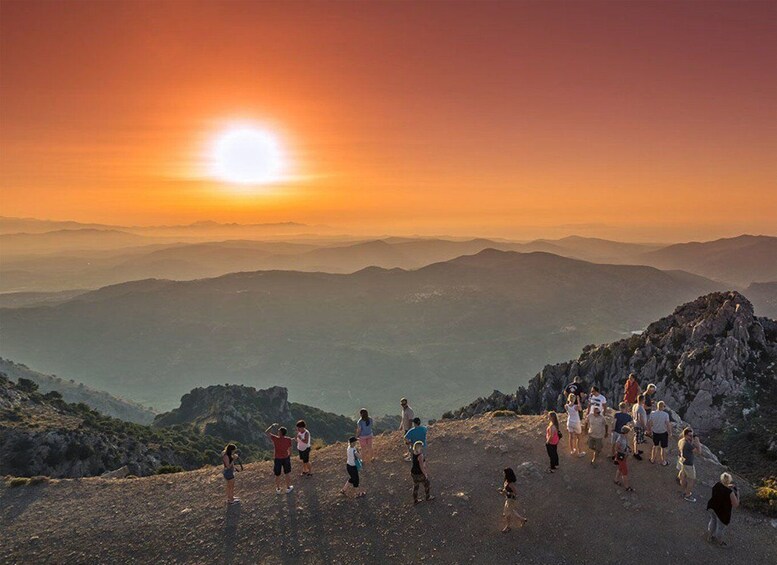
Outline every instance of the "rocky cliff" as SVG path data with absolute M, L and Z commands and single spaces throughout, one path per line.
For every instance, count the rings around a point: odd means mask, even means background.
M 276 422 L 287 427 L 291 433 L 297 420 L 304 418 L 314 439 L 320 439 L 326 442 L 342 441 L 352 435 L 355 429 L 355 422 L 349 418 L 304 405 L 289 402 L 287 388 L 277 386 L 258 390 L 252 387 L 237 385 L 216 385 L 203 388 L 196 388 L 182 397 L 180 407 L 156 417 L 153 426 L 158 427 L 181 425 L 191 426 L 201 433 L 218 437 L 228 441 L 236 441 L 244 445 L 254 445 L 266 450 L 272 446 L 263 432 L 269 425 Z
M 546 366 L 524 387 L 520 387 L 515 394 L 494 393 L 452 413 L 447 417 L 464 417 L 496 409 L 508 409 L 526 413 L 535 413 L 551 409 L 561 410 L 563 403 L 562 389 L 578 375 L 587 386 L 597 385 L 613 406 L 622 399 L 624 383 L 629 373 L 634 372 L 643 388 L 654 382 L 658 390 L 655 398 L 662 399 L 686 421 L 698 429 L 708 431 L 720 429 L 726 424 L 726 406 L 732 402 L 740 403 L 743 410 L 753 403 L 750 392 L 762 383 L 775 387 L 775 361 L 777 357 L 777 321 L 754 316 L 752 304 L 738 292 L 710 293 L 677 308 L 673 314 L 653 323 L 643 333 L 606 345 L 588 345 L 576 360 Z
M 92 410 L 84 404 L 67 404 L 57 392 L 41 394 L 33 381 L 22 379 L 16 384 L 0 373 L 0 475 L 67 477 L 71 478 L 97 475 L 126 466 L 126 472 L 135 475 L 147 475 L 156 473 L 164 466 L 172 466 L 193 470 L 205 464 L 217 462 L 222 440 L 182 430 L 158 430 L 108 417 Z

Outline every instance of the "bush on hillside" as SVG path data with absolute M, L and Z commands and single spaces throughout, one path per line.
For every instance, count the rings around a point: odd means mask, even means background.
M 9 487 L 17 487 L 26 486 L 30 483 L 30 479 L 25 477 L 12 477 L 8 482 Z
M 157 474 L 170 474 L 182 472 L 185 470 L 181 466 L 177 465 L 161 465 L 157 471 Z
M 513 411 L 509 410 L 496 410 L 491 413 L 491 416 L 494 418 L 517 417 L 517 413 Z

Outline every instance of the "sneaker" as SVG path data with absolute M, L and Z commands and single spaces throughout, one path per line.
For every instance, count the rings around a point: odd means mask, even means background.
M 295 486 L 291 485 L 285 490 L 286 494 L 292 493 L 291 492 L 293 491 L 294 487 Z
M 277 495 L 281 494 L 281 490 L 280 488 L 276 488 L 276 493 Z
M 694 503 L 696 502 L 696 500 L 692 495 L 688 495 L 683 497 L 684 499 L 685 500 L 689 502 Z
M 661 466 L 667 466 L 670 464 L 666 461 L 665 461 L 661 463 Z
M 578 458 L 584 457 L 586 454 L 586 452 L 579 452 L 578 454 Z
M 240 499 L 238 498 L 234 498 L 234 499 L 228 502 L 228 504 L 233 504 L 240 503 Z

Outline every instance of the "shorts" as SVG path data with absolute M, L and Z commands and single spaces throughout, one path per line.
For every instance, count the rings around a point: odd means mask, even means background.
M 597 453 L 598 453 L 602 450 L 603 446 L 603 438 L 595 438 L 589 436 L 588 443 L 588 448 Z
M 504 505 L 503 512 L 503 516 L 507 517 L 511 514 L 518 516 L 517 503 L 516 498 L 506 498 Z
M 660 433 L 653 432 L 653 446 L 659 446 L 659 445 L 663 448 L 668 448 L 668 432 Z
M 374 436 L 371 435 L 367 436 L 361 436 L 358 438 L 359 442 L 361 448 L 367 448 L 367 447 L 371 448 L 373 443 L 373 437 Z
M 619 473 L 623 476 L 628 476 L 629 472 L 628 471 L 627 458 L 624 453 L 624 455 L 623 459 L 618 458 L 617 460 L 617 464 Z
M 645 443 L 645 432 L 644 428 L 638 427 L 634 427 L 635 436 L 636 438 L 636 442 L 639 444 Z
M 308 463 L 310 455 L 311 449 L 309 446 L 307 449 L 299 451 L 299 456 L 300 460 L 304 463 Z
M 680 462 L 680 474 L 685 476 L 685 478 L 691 480 L 695 480 L 696 476 L 695 467 L 692 465 L 685 465 Z
M 289 456 L 285 458 L 275 458 L 274 461 L 274 472 L 273 470 L 275 476 L 280 476 L 282 468 L 284 474 L 289 474 L 291 471 L 291 460 Z
M 611 435 L 611 444 L 615 444 L 620 436 L 621 434 L 618 432 L 612 432 Z
M 575 423 L 571 424 L 567 423 L 567 429 L 569 433 L 581 434 L 582 432 L 582 427 L 580 422 Z
M 349 477 L 348 482 L 351 483 L 354 488 L 358 488 L 360 480 L 359 479 L 359 474 L 358 470 L 356 466 L 346 465 L 347 470 Z
M 230 468 L 225 468 L 223 471 L 223 475 L 226 480 L 232 480 L 235 478 L 234 469 Z

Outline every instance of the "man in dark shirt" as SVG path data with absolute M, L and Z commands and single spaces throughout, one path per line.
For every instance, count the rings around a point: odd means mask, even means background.
M 580 399 L 579 405 L 580 407 L 579 412 L 581 423 L 583 420 L 583 416 L 582 407 L 586 397 L 587 396 L 585 392 L 586 387 L 579 376 L 575 376 L 572 382 L 565 387 L 564 392 L 565 399 L 569 394 L 573 394 Z
M 648 386 L 644 394 L 644 407 L 648 418 L 653 410 L 654 402 L 653 398 L 656 391 L 656 385 L 651 383 Z

